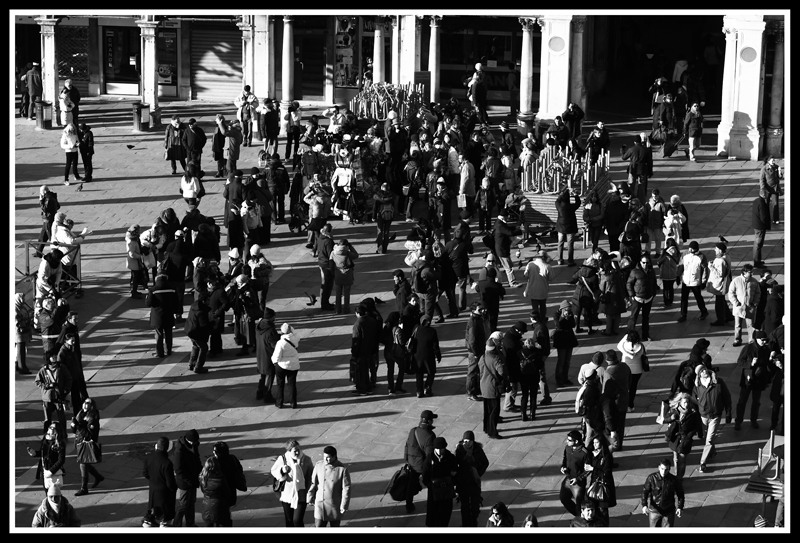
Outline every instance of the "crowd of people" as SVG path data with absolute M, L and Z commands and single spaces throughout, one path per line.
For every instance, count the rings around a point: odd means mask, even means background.
M 286 224 L 285 199 L 290 197 L 288 230 L 307 231 L 306 246 L 320 270 L 320 292 L 308 304 L 338 314 L 351 315 L 350 296 L 360 255 L 348 240 L 333 233 L 336 220 L 376 225 L 375 254 L 387 254 L 394 221 L 408 222 L 406 268 L 392 271 L 394 303 L 384 319 L 374 296 L 362 299 L 355 307 L 350 358 L 352 393 L 361 397 L 377 392 L 382 345 L 389 396 L 403 395 L 405 375 L 414 376 L 416 397 L 433 396 L 437 366 L 443 360 L 436 325 L 446 322 L 439 300 L 446 297 L 449 323 L 466 313 L 466 398 L 484 404 L 483 431 L 489 439 L 500 439 L 501 413 L 521 412 L 522 422 L 536 421 L 536 407 L 551 404 L 547 365 L 559 389 L 578 386 L 575 407 L 581 426 L 567 434 L 560 499 L 578 527 L 608 526 L 616 500 L 613 453 L 623 449 L 626 413 L 634 412 L 639 378 L 650 369 L 645 343 L 659 340 L 650 333 L 650 313 L 661 289 L 664 311 L 674 305 L 675 285 L 680 285 L 680 322 L 687 320 L 689 296 L 694 295 L 702 321 L 708 316 L 703 290 L 715 296 L 715 327 L 734 322 L 734 346 L 743 345 L 738 362 L 742 368 L 735 428 L 740 429 L 751 393 L 750 421 L 757 428 L 761 392 L 771 386 L 772 428 L 782 432 L 783 356 L 783 290 L 761 260 L 762 234 L 778 221 L 779 171 L 773 158 L 765 160 L 760 196 L 754 203 L 754 266 L 763 268 L 760 282 L 753 279 L 753 265 L 745 264 L 736 279 L 722 238 L 709 259 L 690 236 L 689 215 L 678 194 L 665 201 L 657 188 L 647 193 L 648 149 L 653 142 L 645 135 L 622 159 L 631 161 L 628 181 L 610 184 L 609 195 L 565 189 L 556 198 L 558 259 L 539 246 L 531 259 L 515 268 L 511 248 L 539 243 L 525 225 L 524 164 L 550 145 L 567 155 L 608 148 L 608 135 L 600 122 L 583 146 L 577 145 L 583 113 L 575 103 L 544 133 L 518 141 L 504 121 L 499 138 L 489 131 L 485 111 L 451 101 L 422 106 L 416 115 L 403 119 L 393 110 L 384 124 L 371 119 L 365 133 L 351 111 L 326 110 L 327 128 L 315 114 L 303 125 L 300 104 L 293 103 L 281 121 L 276 99 L 257 100 L 247 85 L 236 99 L 236 120 L 216 115 L 211 147 L 217 178 L 225 178 L 221 229 L 204 201 L 202 154 L 208 138 L 193 118 L 185 125 L 174 115 L 166 129 L 164 159 L 183 168 L 179 190 L 188 207 L 181 219 L 173 208 L 164 209 L 146 230 L 133 223 L 124 236 L 131 298 L 145 298 L 155 336 L 155 358 L 173 354 L 173 332 L 181 323 L 191 344 L 188 370 L 202 375 L 207 358 L 225 358 L 222 337 L 230 323 L 239 356 L 253 356 L 258 376 L 256 400 L 298 409 L 299 333 L 268 306 L 273 266 L 266 253 L 276 226 Z M 99 462 L 99 412 L 84 383 L 76 313 L 69 310 L 62 273 L 75 274 L 77 252 L 61 248 L 82 243 L 53 192 L 43 185 L 40 192 L 43 225 L 33 308 L 19 294 L 16 299 L 17 371 L 28 374 L 25 351 L 35 329 L 42 334 L 45 364 L 34 381 L 42 391 L 45 435 L 37 455 L 47 496 L 33 522 L 37 525 L 80 525 L 73 507 L 61 494 L 69 391 L 74 413 L 71 426 L 80 445 L 81 497 L 104 479 L 92 465 Z M 706 351 L 710 342 L 700 339 L 677 371 L 665 415 L 671 459 L 664 459 L 643 486 L 642 507 L 652 526 L 672 524 L 685 505 L 681 484 L 694 437 L 705 440 L 699 470 L 708 472 L 723 411 L 732 420 L 732 396 Z M 147 524 L 194 526 L 197 487 L 204 495 L 203 519 L 208 526 L 229 526 L 237 489 L 246 490 L 240 463 L 220 441 L 204 464 L 199 460 L 199 434 L 193 429 L 174 444 L 162 436 L 143 468 L 150 485 Z M 428 487 L 427 526 L 449 526 L 455 495 L 461 502 L 462 526 L 476 526 L 481 504 L 480 479 L 489 466 L 482 446 L 468 430 L 452 454 L 433 432 L 436 415 L 426 409 L 408 435 L 404 457 L 411 475 Z M 316 467 L 292 440 L 271 469 L 288 528 L 302 526 L 306 505 L 313 502 L 316 526 L 338 526 L 348 507 L 351 477 L 331 446 Z M 62 148 L 77 180 L 77 150 L 84 156 L 85 181 L 91 180 L 92 131 L 82 122 L 76 132 L 77 104 L 66 85 Z M 601 334 L 617 341 L 616 349 L 595 352 L 576 374 L 571 368 L 572 351 L 604 324 Z M 499 331 L 499 317 L 518 287 L 532 306 L 528 318 Z M 569 282 L 576 287 L 571 297 L 554 301 L 550 293 L 554 265 L 577 267 Z M 580 265 L 573 259 L 578 213 L 582 211 L 592 252 Z M 252 146 L 254 130 L 264 145 L 250 171 L 238 169 L 240 146 Z M 515 524 L 505 504 L 495 503 L 487 527 Z M 478 240 L 486 246 L 484 261 L 474 278 L 469 264 Z M 288 133 L 283 164 L 278 150 L 280 122 Z M 406 511 L 414 512 L 413 496 L 421 485 L 408 485 Z M 473 87 L 480 103 L 482 76 L 477 69 Z M 227 263 L 222 261 L 222 231 L 226 234 Z M 599 246 L 602 232 L 608 235 L 608 250 Z M 536 517 L 530 514 L 524 525 L 537 526 Z M 741 343 L 743 326 L 750 342 Z

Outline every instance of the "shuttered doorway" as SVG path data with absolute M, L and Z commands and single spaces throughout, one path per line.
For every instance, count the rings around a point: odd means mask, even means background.
M 242 89 L 242 32 L 233 24 L 218 23 L 213 25 L 201 24 L 193 24 L 191 32 L 191 99 L 196 100 L 231 102 Z

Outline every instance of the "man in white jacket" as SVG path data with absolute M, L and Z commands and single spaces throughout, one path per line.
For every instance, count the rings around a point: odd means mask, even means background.
M 750 264 L 745 264 L 742 269 L 741 275 L 733 279 L 728 290 L 728 299 L 732 304 L 735 321 L 734 328 L 734 342 L 732 346 L 740 346 L 742 343 L 741 339 L 742 331 L 742 322 L 743 320 L 747 329 L 750 344 L 753 342 L 753 321 L 761 294 L 759 284 L 752 278 L 753 272 L 753 266 Z
M 679 272 L 682 268 L 683 272 L 680 277 L 681 285 L 680 315 L 676 322 L 684 322 L 687 318 L 689 292 L 693 293 L 701 313 L 698 320 L 703 320 L 709 315 L 704 302 L 702 290 L 705 288 L 709 273 L 706 256 L 699 252 L 699 244 L 694 240 L 689 243 L 689 252 L 684 255 L 679 266 Z

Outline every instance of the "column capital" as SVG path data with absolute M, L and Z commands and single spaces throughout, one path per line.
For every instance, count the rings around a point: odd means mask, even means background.
M 390 16 L 391 21 L 391 25 L 395 28 L 397 28 L 399 26 L 400 16 L 398 15 L 394 16 Z
M 421 15 L 416 15 L 415 18 L 415 25 L 416 29 L 420 29 L 422 26 L 422 22 L 425 16 Z
M 431 28 L 437 28 L 442 18 L 442 16 L 436 15 L 431 15 L 430 18 L 430 24 Z
M 584 32 L 585 24 L 588 17 L 581 15 L 573 16 L 572 20 L 573 32 L 580 33 Z
M 726 35 L 726 39 L 730 39 L 735 38 L 737 33 L 737 29 L 734 28 L 726 25 L 725 24 L 722 28 L 722 32 Z
M 291 23 L 295 22 L 294 21 L 294 16 L 292 15 L 285 15 L 284 14 L 283 19 L 284 24 Z
M 254 27 L 253 16 L 243 15 L 241 21 L 237 22 L 237 27 L 243 32 L 252 31 Z
M 537 23 L 537 17 L 519 17 L 518 19 L 524 31 L 529 31 L 533 30 L 533 26 Z

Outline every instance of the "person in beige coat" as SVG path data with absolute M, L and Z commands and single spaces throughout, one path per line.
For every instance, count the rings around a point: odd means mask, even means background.
M 278 481 L 285 481 L 283 489 L 279 497 L 284 513 L 286 527 L 303 527 L 303 518 L 307 505 L 307 490 L 311 483 L 311 478 L 314 467 L 310 458 L 301 451 L 299 444 L 296 440 L 290 440 L 286 446 L 286 452 L 279 457 L 271 468 L 271 473 Z
M 307 497 L 307 503 L 314 503 L 315 527 L 326 527 L 329 522 L 332 527 L 339 527 L 342 515 L 347 511 L 349 504 L 351 479 L 347 467 L 338 460 L 336 449 L 332 446 L 326 446 L 323 451 L 324 458 L 315 465 L 312 475 Z
M 742 327 L 743 322 L 746 327 L 751 343 L 753 339 L 753 320 L 755 317 L 755 310 L 758 305 L 761 293 L 757 282 L 752 278 L 753 272 L 753 266 L 750 264 L 745 264 L 742 268 L 741 275 L 733 279 L 730 284 L 728 291 L 728 299 L 732 305 L 732 311 L 735 319 L 734 330 L 734 343 L 731 345 L 735 347 L 741 345 Z

